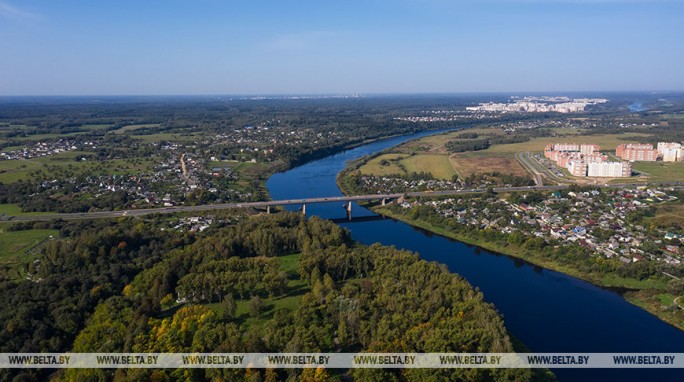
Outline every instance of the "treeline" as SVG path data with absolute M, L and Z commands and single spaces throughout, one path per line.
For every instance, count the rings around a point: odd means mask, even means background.
M 190 243 L 193 239 L 185 234 L 173 234 L 159 230 L 151 220 L 147 221 L 124 220 L 119 222 L 102 220 L 91 223 L 79 222 L 61 223 L 60 239 L 49 241 L 44 247 L 40 258 L 23 269 L 25 280 L 0 280 L 0 299 L 3 303 L 0 307 L 0 351 L 5 353 L 18 352 L 62 352 L 71 348 L 75 337 L 85 325 L 87 319 L 99 303 L 110 297 L 121 293 L 124 286 L 131 281 L 138 272 L 151 266 L 160 260 L 162 256 L 173 248 Z M 0 380 L 5 381 L 11 380 L 18 370 L 0 370 Z M 33 370 L 34 376 L 45 376 L 41 371 Z
M 502 173 L 498 171 L 492 171 L 494 172 L 472 173 L 462 180 L 467 185 L 477 185 L 487 183 L 498 185 L 509 185 L 515 187 L 531 186 L 536 183 L 529 177 L 525 176 L 520 176 L 507 173 Z
M 307 220 L 296 214 L 279 214 L 275 216 L 254 218 L 226 228 L 167 254 L 161 262 L 137 276 L 121 293 L 100 303 L 86 328 L 76 338 L 72 350 L 78 352 L 358 352 L 512 352 L 513 348 L 500 316 L 465 280 L 448 272 L 445 266 L 423 261 L 415 254 L 377 245 L 367 247 L 351 242 L 348 232 L 331 223 L 315 218 Z M 59 379 L 142 380 L 306 380 L 398 380 L 530 380 L 530 370 L 480 369 L 441 370 L 419 369 L 396 370 L 356 369 L 347 371 L 204 369 L 155 370 L 136 369 L 102 370 L 82 370 L 70 369 L 61 374 Z M 288 282 L 304 283 L 307 289 L 296 305 L 262 314 L 270 295 L 279 295 L 279 257 L 300 253 L 296 275 L 288 275 Z M 249 302 L 252 319 L 236 315 L 235 302 L 242 306 Z M 286 284 L 284 296 L 296 296 L 302 289 L 291 290 Z M 181 304 L 169 303 L 170 295 L 179 300 Z M 268 273 L 277 281 L 271 283 Z M 241 278 L 247 284 L 240 288 Z
M 493 145 L 502 144 L 510 144 L 526 142 L 537 137 L 551 136 L 549 129 L 527 129 L 525 130 L 517 130 L 515 134 L 497 135 L 491 135 L 486 138 L 476 139 L 482 137 L 482 134 L 472 133 L 463 133 L 458 136 L 459 140 L 453 140 L 445 143 L 445 147 L 449 152 L 453 153 L 485 150 Z
M 480 139 L 478 140 L 456 141 L 450 141 L 445 143 L 445 147 L 449 152 L 453 153 L 484 150 L 491 146 L 490 139 Z

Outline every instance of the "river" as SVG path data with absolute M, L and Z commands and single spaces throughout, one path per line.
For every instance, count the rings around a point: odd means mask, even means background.
M 354 203 L 353 218 L 367 217 L 359 221 L 339 223 L 350 230 L 354 239 L 365 244 L 379 243 L 416 252 L 424 259 L 446 264 L 451 271 L 461 275 L 483 292 L 486 300 L 494 304 L 504 318 L 508 330 L 527 345 L 532 352 L 671 352 L 684 353 L 684 333 L 628 302 L 619 294 L 554 271 L 541 268 L 504 255 L 496 254 L 424 231 L 391 219 L 385 219 Z M 410 139 L 432 134 L 433 132 L 385 139 L 351 149 L 272 176 L 267 183 L 271 197 L 276 200 L 343 195 L 336 184 L 336 174 L 343 169 L 348 161 L 397 145 Z M 553 369 L 560 381 L 605 381 L 684 380 L 684 370 L 629 369 Z M 307 214 L 329 219 L 340 219 L 346 217 L 341 202 L 334 203 L 306 205 Z

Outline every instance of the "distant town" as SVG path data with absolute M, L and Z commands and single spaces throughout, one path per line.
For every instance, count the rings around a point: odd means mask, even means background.
M 522 99 L 515 99 L 515 101 L 510 103 L 482 103 L 478 106 L 468 107 L 465 109 L 470 112 L 518 113 L 547 113 L 545 112 L 570 113 L 583 112 L 588 106 L 607 103 L 608 99 L 590 99 L 586 98 L 576 99 L 571 99 L 567 97 L 525 97 Z

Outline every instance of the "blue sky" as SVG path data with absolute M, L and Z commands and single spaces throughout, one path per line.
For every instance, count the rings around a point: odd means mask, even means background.
M 684 90 L 684 0 L 320 0 L 316 1 L 216 0 L 128 0 L 106 1 L 82 0 L 0 0 L 0 95 L 270 94 L 365 93 L 506 92 Z

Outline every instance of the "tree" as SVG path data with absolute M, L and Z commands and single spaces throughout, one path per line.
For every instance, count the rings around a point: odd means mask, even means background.
M 262 299 L 257 295 L 250 299 L 249 307 L 250 311 L 250 316 L 254 318 L 258 317 L 262 312 L 265 306 L 265 305 Z
M 236 303 L 232 295 L 233 294 L 228 294 L 224 299 L 221 305 L 223 309 L 223 313 L 222 314 L 221 319 L 226 320 L 230 320 L 234 319 L 237 307 Z

